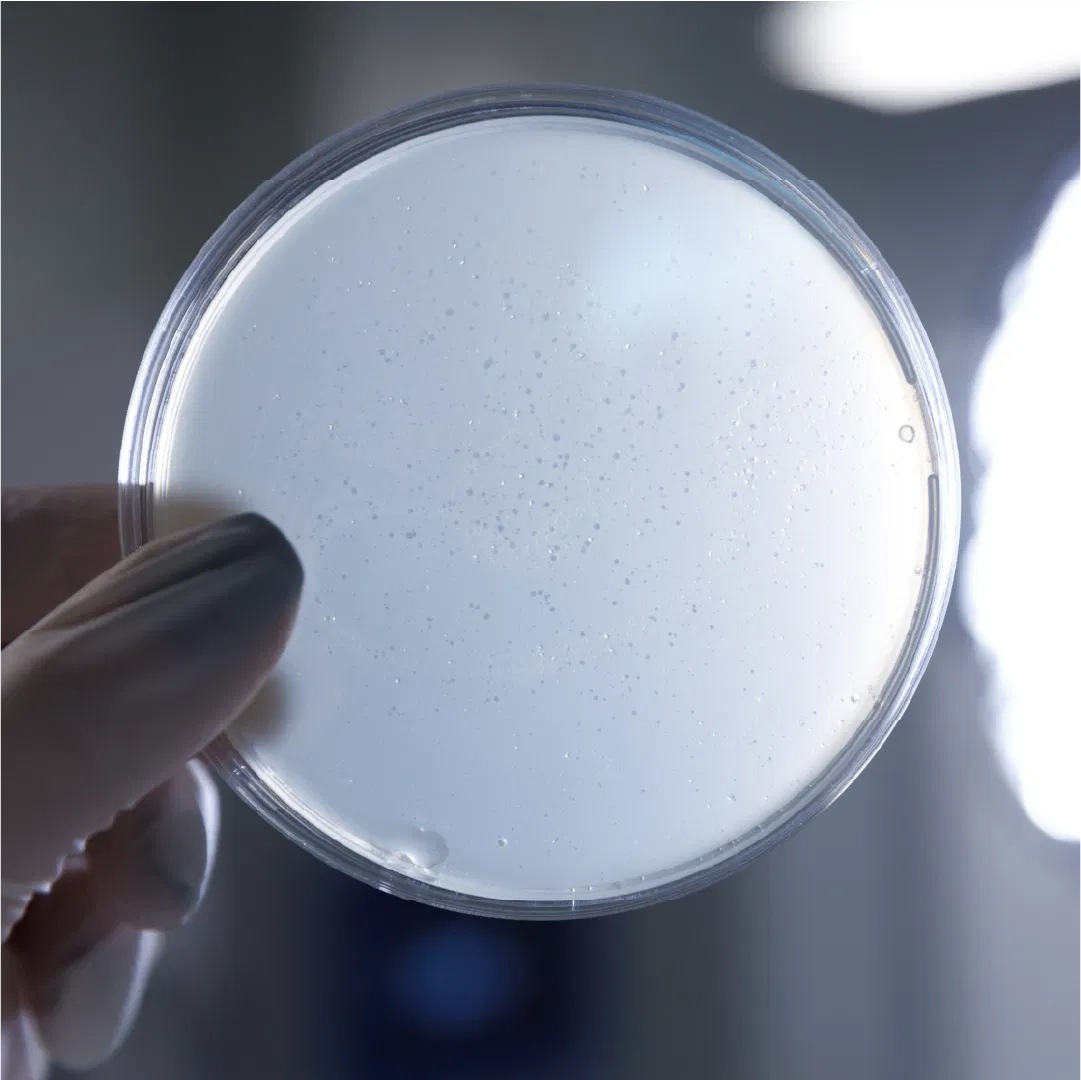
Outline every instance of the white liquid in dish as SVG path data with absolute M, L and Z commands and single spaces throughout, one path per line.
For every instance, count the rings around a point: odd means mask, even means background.
M 485 121 L 394 148 L 326 185 L 288 214 L 235 271 L 202 323 L 172 392 L 155 468 L 157 533 L 188 523 L 192 504 L 258 510 L 280 524 L 302 555 L 308 580 L 296 631 L 281 667 L 282 717 L 273 726 L 241 719 L 232 738 L 262 781 L 331 836 L 397 871 L 480 897 L 543 900 L 626 893 L 710 864 L 719 848 L 748 836 L 811 784 L 851 739 L 897 661 L 916 607 L 928 541 L 930 449 L 919 402 L 867 301 L 825 249 L 791 217 L 743 182 L 615 123 L 562 117 Z

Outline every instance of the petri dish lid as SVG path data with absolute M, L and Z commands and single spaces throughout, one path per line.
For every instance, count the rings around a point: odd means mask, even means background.
M 876 752 L 911 697 L 940 629 L 956 561 L 959 509 L 957 450 L 948 405 L 931 347 L 901 287 L 867 238 L 825 194 L 761 146 L 698 114 L 640 95 L 567 87 L 513 87 L 465 92 L 412 106 L 327 140 L 257 191 L 220 227 L 179 284 L 149 343 L 129 408 L 120 462 L 122 540 L 125 551 L 192 522 L 250 508 L 275 519 L 298 546 L 309 580 L 295 633 L 274 681 L 206 755 L 237 793 L 278 829 L 330 864 L 393 894 L 463 911 L 522 918 L 560 918 L 622 910 L 691 891 L 739 868 L 830 804 Z

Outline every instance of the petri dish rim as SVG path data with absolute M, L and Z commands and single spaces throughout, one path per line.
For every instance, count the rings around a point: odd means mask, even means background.
M 240 799 L 290 839 L 326 863 L 386 893 L 459 912 L 518 919 L 563 919 L 619 912 L 686 895 L 730 875 L 787 838 L 841 796 L 877 752 L 907 706 L 926 667 L 943 622 L 955 571 L 960 527 L 960 478 L 955 432 L 942 378 L 929 339 L 900 283 L 860 228 L 827 194 L 766 148 L 713 120 L 685 108 L 637 93 L 564 85 L 512 85 L 460 91 L 411 104 L 337 134 L 302 155 L 249 196 L 207 242 L 174 290 L 147 345 L 129 405 L 120 452 L 118 513 L 122 551 L 127 555 L 153 538 L 153 479 L 170 392 L 193 338 L 212 301 L 248 252 L 283 216 L 323 184 L 384 151 L 418 137 L 485 120 L 530 116 L 577 117 L 618 122 L 645 139 L 658 140 L 754 187 L 808 230 L 852 278 L 887 334 L 908 382 L 915 387 L 926 427 L 933 471 L 928 480 L 929 526 L 922 587 L 904 646 L 873 708 L 829 766 L 770 818 L 704 857 L 666 871 L 661 882 L 625 891 L 627 882 L 612 882 L 604 891 L 553 899 L 496 899 L 473 895 L 407 876 L 369 860 L 296 811 L 263 782 L 224 733 L 203 755 Z

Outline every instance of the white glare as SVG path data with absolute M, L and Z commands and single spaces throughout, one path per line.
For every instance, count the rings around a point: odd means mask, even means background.
M 986 469 L 974 499 L 975 535 L 967 551 L 964 599 L 968 624 L 994 667 L 993 733 L 1002 766 L 1032 822 L 1056 839 L 1077 841 L 1081 832 L 1081 779 L 1078 768 L 1081 713 L 1077 676 L 1081 655 L 1078 517 L 1081 373 L 1077 333 L 1077 253 L 1081 244 L 1081 183 L 1075 176 L 1061 191 L 1026 263 L 1016 270 L 1006 290 L 1004 318 L 987 351 L 972 398 L 973 443 Z
M 810 3 L 768 5 L 761 40 L 765 62 L 776 77 L 794 87 L 885 112 L 915 111 L 1076 78 L 1081 70 L 1081 6 L 1073 2 L 1030 0 L 1023 2 L 970 3 L 945 0 L 935 3 L 915 3 L 910 0 L 883 0 L 873 3 Z

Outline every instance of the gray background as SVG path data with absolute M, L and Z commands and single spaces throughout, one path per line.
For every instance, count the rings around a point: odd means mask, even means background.
M 906 117 L 885 117 L 787 90 L 768 78 L 755 51 L 758 5 L 35 5 L 3 5 L 2 483 L 112 479 L 128 395 L 149 332 L 179 275 L 220 221 L 249 191 L 318 139 L 394 105 L 455 87 L 508 80 L 576 81 L 645 91 L 696 108 L 767 144 L 828 190 L 874 239 L 907 288 L 935 344 L 956 412 L 967 485 L 973 478 L 966 420 L 971 380 L 996 319 L 1002 279 L 1032 233 L 1056 163 L 1078 145 L 1078 86 L 1072 84 Z M 1028 823 L 1001 779 L 981 726 L 985 681 L 954 609 L 917 698 L 887 746 L 843 800 L 791 841 L 744 873 L 690 899 L 578 929 L 567 981 L 589 989 L 581 1011 L 590 1049 L 557 1065 L 522 1062 L 507 1048 L 499 1076 L 614 1077 L 924 1078 L 1065 1080 L 1078 1076 L 1078 849 L 1046 840 Z M 100 1076 L 176 1078 L 406 1076 L 341 1048 L 326 1021 L 336 987 L 326 902 L 354 888 L 291 846 L 227 798 L 221 866 L 204 915 L 177 937 L 129 1045 Z M 413 919 L 381 899 L 371 918 Z M 472 1075 L 448 1057 L 435 1075 Z M 359 946 L 348 962 L 363 970 L 367 958 Z

